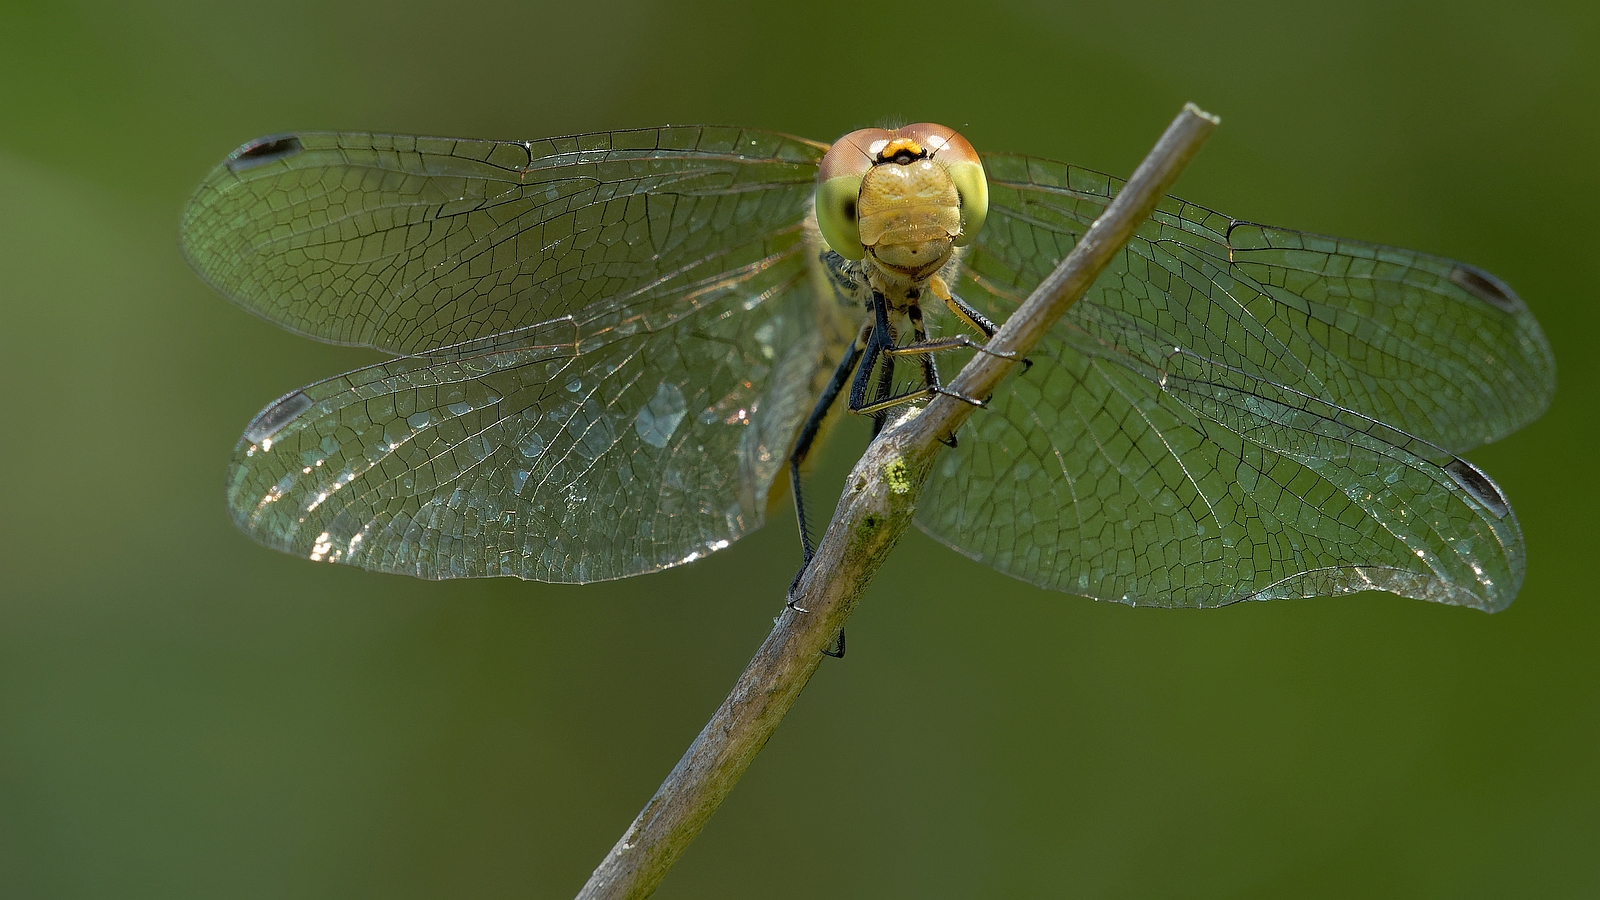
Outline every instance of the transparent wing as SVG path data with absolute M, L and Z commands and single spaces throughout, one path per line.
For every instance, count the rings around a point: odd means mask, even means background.
M 497 575 L 580 583 L 658 570 L 721 548 L 761 523 L 768 488 L 815 393 L 811 389 L 822 354 L 812 290 L 805 279 L 800 228 L 795 226 L 710 258 L 663 282 L 540 324 L 363 369 L 295 391 L 259 413 L 235 451 L 227 498 L 238 526 L 262 542 L 297 555 L 429 578 Z
M 592 134 L 527 142 L 479 141 L 347 133 L 310 133 L 261 139 L 238 149 L 206 178 L 185 210 L 181 227 L 183 248 L 191 264 L 208 283 L 246 308 L 284 327 L 321 340 L 373 347 L 398 354 L 422 352 L 572 314 L 608 298 L 631 294 L 758 234 L 789 226 L 802 217 L 824 146 L 776 134 L 746 129 L 686 126 Z
M 989 410 L 978 414 L 919 502 L 918 523 L 937 538 L 1012 575 L 1054 589 L 1137 604 L 1208 607 L 1253 598 L 1325 595 L 1371 588 L 1489 610 L 1509 604 L 1522 580 L 1524 548 L 1515 518 L 1491 481 L 1453 453 L 1506 434 L 1543 412 L 1554 389 L 1550 346 L 1523 304 L 1497 279 L 1472 267 L 1409 251 L 1247 225 L 1169 197 L 1097 284 L 1032 355 L 1045 364 L 1006 382 Z M 991 213 L 960 280 L 965 298 L 1002 319 L 1060 260 L 1121 185 L 1113 179 L 1057 163 L 1016 156 L 990 156 Z
M 1120 264 L 1106 274 L 1069 318 L 1076 328 L 1130 358 L 1160 369 L 1175 346 L 1312 396 L 1322 397 L 1457 453 L 1508 434 L 1541 415 L 1553 394 L 1554 363 L 1548 342 L 1524 303 L 1494 276 L 1462 263 L 1406 250 L 1244 223 L 1170 197 L 1135 238 Z M 982 231 L 970 268 L 1003 307 L 1041 281 L 1122 186 L 1120 181 L 1078 168 L 1025 156 L 985 156 L 1001 216 Z

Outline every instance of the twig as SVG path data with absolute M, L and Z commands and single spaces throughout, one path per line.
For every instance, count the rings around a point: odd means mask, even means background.
M 901 417 L 875 440 L 853 469 L 832 520 L 788 606 L 728 696 L 653 797 L 593 873 L 578 899 L 648 897 L 739 779 L 806 685 L 882 562 L 911 522 L 916 498 L 932 468 L 941 437 L 951 434 L 975 411 L 970 404 L 939 395 L 921 411 Z M 990 348 L 1017 353 L 1016 360 L 976 353 L 950 387 L 963 396 L 989 396 L 1017 360 L 1026 355 L 1070 305 L 1082 296 L 1155 208 L 1219 120 L 1188 103 L 1104 213 L 992 339 Z

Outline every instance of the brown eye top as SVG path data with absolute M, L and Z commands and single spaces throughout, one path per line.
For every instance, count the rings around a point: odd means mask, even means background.
M 837 177 L 853 176 L 859 178 L 874 165 L 877 159 L 876 149 L 886 145 L 891 138 L 891 132 L 880 128 L 868 128 L 849 133 L 834 142 L 819 164 L 818 177 L 819 185 Z
M 971 144 L 954 129 L 934 123 L 919 123 L 898 129 L 895 133 L 899 139 L 912 141 L 924 149 L 927 156 L 948 166 L 953 164 L 968 163 L 979 164 L 979 157 Z

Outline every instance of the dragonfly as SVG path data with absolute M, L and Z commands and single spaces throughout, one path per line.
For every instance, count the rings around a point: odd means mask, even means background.
M 798 465 L 829 405 L 848 383 L 851 409 L 877 418 L 942 391 L 935 360 L 971 354 L 1069 252 L 1124 184 L 1119 179 L 1034 156 L 976 151 L 949 128 L 853 132 L 833 145 L 745 127 L 668 126 L 515 142 L 327 132 L 269 136 L 240 146 L 204 179 L 181 217 L 182 251 L 201 278 L 246 310 L 315 340 L 378 349 L 390 359 L 288 392 L 253 418 L 233 452 L 225 494 L 234 522 L 258 542 L 305 558 L 430 579 L 491 576 L 583 584 L 662 570 L 721 550 L 762 524 L 777 475 Z M 1093 286 L 1002 384 L 944 451 L 915 509 L 917 526 L 966 556 L 1039 587 L 1140 606 L 1194 607 L 1373 590 L 1495 612 L 1515 598 L 1527 566 L 1520 525 L 1500 488 L 1460 454 L 1525 426 L 1548 406 L 1555 386 L 1552 349 L 1528 307 L 1503 281 L 1477 267 L 1424 253 L 1250 223 L 1169 196 Z M 896 252 L 909 281 L 883 283 L 886 255 L 863 183 L 914 165 L 939 182 L 946 206 L 898 229 L 944 224 L 923 236 L 945 254 L 930 272 Z M 896 359 L 922 375 L 902 392 L 893 373 Z

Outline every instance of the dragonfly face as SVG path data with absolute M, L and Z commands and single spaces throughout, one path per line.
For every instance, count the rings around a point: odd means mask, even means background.
M 837 361 L 825 323 L 839 314 L 836 279 L 861 271 L 825 265 L 807 239 L 809 210 L 838 256 L 960 299 L 985 320 L 1002 321 L 1067 253 L 1120 187 L 1116 179 L 1045 159 L 989 152 L 978 161 L 949 130 L 847 137 L 835 172 L 829 146 L 763 131 L 690 125 L 517 142 L 309 133 L 248 143 L 206 177 L 183 215 L 183 251 L 202 277 L 249 311 L 318 340 L 375 347 L 393 359 L 293 391 L 258 414 L 235 449 L 226 494 L 236 524 L 259 541 L 302 557 L 430 578 L 501 575 L 582 583 L 660 570 L 725 547 L 763 522 L 769 489 Z M 1250 224 L 1169 197 L 1089 292 L 1032 352 L 1033 368 L 1009 378 L 943 457 L 918 502 L 918 526 L 964 553 L 1023 580 L 1057 590 L 1140 605 L 1195 606 L 1372 589 L 1492 610 L 1511 602 L 1524 576 L 1524 542 L 1513 512 L 1493 482 L 1458 454 L 1528 423 L 1548 406 L 1555 380 L 1549 345 L 1526 305 L 1499 279 L 1474 267 L 1422 253 Z M 931 305 L 930 342 L 977 321 Z
M 951 129 L 926 122 L 892 130 L 874 128 L 855 131 L 835 142 L 819 164 L 817 213 L 820 230 L 830 246 L 848 260 L 873 259 L 873 271 L 896 281 L 921 282 L 945 264 L 957 243 L 967 244 L 981 227 L 987 204 L 987 188 L 980 160 L 970 144 Z

